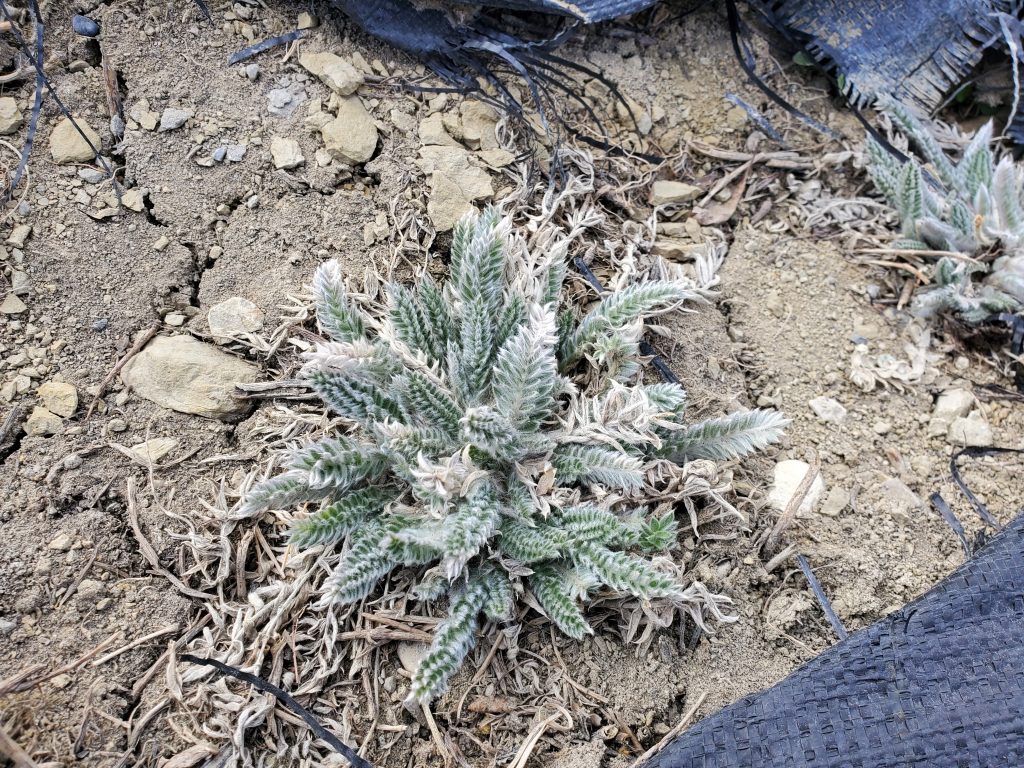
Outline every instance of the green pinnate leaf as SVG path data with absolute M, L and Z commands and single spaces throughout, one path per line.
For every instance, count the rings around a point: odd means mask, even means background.
M 437 627 L 430 647 L 414 673 L 409 698 L 423 704 L 443 693 L 451 676 L 457 671 L 475 643 L 475 635 L 478 624 L 478 618 L 488 601 L 489 593 L 486 583 L 477 577 L 469 580 L 465 587 L 453 593 L 447 616 Z
M 363 316 L 351 303 L 344 285 L 342 270 L 338 262 L 332 260 L 321 265 L 316 271 L 313 282 L 313 292 L 318 322 L 323 331 L 337 342 L 350 342 L 365 337 L 365 324 Z
M 378 385 L 359 380 L 344 374 L 334 373 L 324 370 L 314 370 L 308 374 L 308 381 L 312 387 L 331 409 L 341 416 L 368 427 L 377 422 L 393 419 L 401 421 L 406 415 L 397 401 L 384 394 Z
M 565 444 L 557 448 L 552 454 L 551 461 L 561 482 L 568 484 L 579 482 L 602 485 L 606 487 L 628 491 L 638 490 L 643 484 L 642 462 L 638 458 L 613 449 L 596 445 L 578 444 Z
M 388 503 L 396 497 L 393 489 L 367 487 L 347 493 L 340 499 L 324 506 L 313 514 L 295 521 L 289 529 L 289 542 L 299 548 L 306 548 L 318 545 L 340 542 L 368 520 L 380 514 Z
M 513 519 L 506 519 L 501 526 L 500 549 L 505 555 L 525 564 L 531 564 L 559 557 L 570 540 L 570 536 L 564 528 L 540 523 L 531 526 Z
M 581 542 L 573 553 L 574 560 L 581 566 L 591 571 L 600 582 L 618 591 L 627 593 L 643 599 L 676 596 L 682 592 L 682 587 L 671 577 L 655 568 L 648 560 L 613 550 L 594 542 Z
M 502 347 L 498 355 L 493 374 L 493 389 L 496 409 L 516 427 L 527 432 L 537 431 L 552 411 L 557 383 L 557 365 L 554 346 L 556 342 L 554 316 L 550 308 L 535 308 L 528 320 Z
M 408 374 L 399 391 L 399 396 L 407 413 L 416 414 L 424 427 L 441 431 L 447 436 L 456 437 L 459 433 L 459 423 L 462 411 L 450 393 L 419 371 L 413 371 Z
M 662 447 L 656 453 L 678 463 L 699 459 L 726 460 L 744 456 L 756 450 L 760 450 L 779 440 L 788 421 L 779 412 L 757 409 L 708 420 L 664 434 Z
M 548 616 L 564 634 L 574 639 L 581 640 L 588 634 L 592 634 L 593 630 L 584 617 L 576 600 L 571 594 L 567 585 L 572 580 L 566 568 L 549 567 L 538 567 L 528 579 L 529 587 Z
M 678 525 L 673 511 L 669 509 L 659 516 L 648 518 L 639 526 L 638 545 L 643 552 L 662 552 L 668 550 L 676 544 L 678 537 Z
M 286 508 L 300 503 L 320 500 L 330 494 L 332 489 L 325 487 L 314 487 L 310 484 L 308 472 L 289 471 L 258 484 L 249 490 L 238 514 L 247 515 L 266 510 Z
M 389 322 L 396 338 L 405 344 L 414 352 L 421 352 L 428 360 L 437 361 L 442 359 L 446 348 L 437 346 L 437 340 L 433 332 L 427 315 L 412 292 L 399 284 L 391 284 L 388 288 Z

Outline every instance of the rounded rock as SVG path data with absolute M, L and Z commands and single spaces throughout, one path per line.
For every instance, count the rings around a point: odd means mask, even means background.
M 263 313 L 256 304 L 244 298 L 235 296 L 227 299 L 211 307 L 208 314 L 208 323 L 212 334 L 219 341 L 224 341 L 233 338 L 243 338 L 262 329 L 264 322 L 264 317 Z
M 72 17 L 72 27 L 75 33 L 90 38 L 98 36 L 100 32 L 100 27 L 98 23 L 90 17 L 77 14 Z

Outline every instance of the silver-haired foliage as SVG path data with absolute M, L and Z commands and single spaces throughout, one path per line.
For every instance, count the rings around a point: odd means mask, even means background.
M 367 597 L 392 570 L 414 568 L 417 598 L 448 601 L 448 611 L 412 681 L 410 699 L 425 702 L 441 693 L 472 647 L 481 615 L 498 622 L 512 616 L 517 595 L 528 589 L 556 626 L 574 639 L 591 633 L 580 603 L 601 586 L 639 598 L 688 598 L 685 586 L 652 564 L 648 555 L 669 550 L 677 543 L 677 524 L 671 509 L 644 507 L 648 470 L 665 462 L 736 458 L 777 440 L 786 421 L 774 411 L 749 411 L 695 424 L 685 423 L 686 394 L 679 385 L 639 383 L 639 346 L 644 318 L 698 297 L 678 284 L 655 282 L 634 285 L 605 299 L 579 321 L 559 307 L 567 266 L 564 249 L 527 260 L 524 248 L 512 247 L 509 224 L 493 209 L 462 221 L 454 231 L 450 280 L 442 287 L 425 275 L 411 288 L 389 285 L 387 316 L 377 319 L 364 315 L 346 293 L 339 264 L 329 261 L 316 272 L 314 287 L 319 326 L 329 338 L 308 354 L 304 374 L 332 411 L 350 421 L 352 429 L 293 450 L 285 472 L 253 488 L 244 502 L 248 512 L 316 503 L 316 509 L 296 517 L 289 536 L 296 547 L 344 547 L 340 563 L 324 584 L 324 604 L 348 604 Z
M 921 163 L 914 158 L 902 163 L 872 139 L 868 140 L 869 173 L 875 185 L 897 212 L 901 223 L 901 239 L 894 243 L 896 248 L 950 251 L 963 256 L 944 256 L 936 263 L 933 287 L 919 292 L 912 307 L 917 315 L 929 316 L 946 311 L 955 312 L 969 322 L 978 322 L 995 313 L 1019 311 L 1024 304 L 1024 205 L 1022 201 L 1022 168 L 1007 155 L 997 161 L 992 145 L 992 123 L 979 128 L 956 162 L 943 150 L 928 127 L 897 102 L 888 99 L 881 105 L 928 164 L 932 177 L 931 185 Z M 998 247 L 999 256 L 992 262 L 973 257 Z

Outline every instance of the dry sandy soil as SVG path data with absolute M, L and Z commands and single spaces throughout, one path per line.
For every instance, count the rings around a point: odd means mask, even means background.
M 168 411 L 107 376 L 141 333 L 188 334 L 214 346 L 207 312 L 228 298 L 242 296 L 264 313 L 263 328 L 245 343 L 223 342 L 220 348 L 255 365 L 262 382 L 294 373 L 303 331 L 286 326 L 305 282 L 323 258 L 339 258 L 355 279 L 398 263 L 444 265 L 419 251 L 433 236 L 425 211 L 431 187 L 417 164 L 421 124 L 440 110 L 457 127 L 461 98 L 416 94 L 369 81 L 359 92 L 381 131 L 377 155 L 364 165 L 317 164 L 320 137 L 303 124 L 310 102 L 330 92 L 296 63 L 301 50 L 332 51 L 380 76 L 415 76 L 416 64 L 347 27 L 320 3 L 212 4 L 212 26 L 185 0 L 50 3 L 47 70 L 67 107 L 98 132 L 126 186 L 142 192 L 144 207 L 96 216 L 110 201 L 110 184 L 78 172 L 91 164 L 54 164 L 47 144 L 60 115 L 47 99 L 23 200 L 4 217 L 4 238 L 27 223 L 29 239 L 0 249 L 0 297 L 22 272 L 29 280 L 24 312 L 0 316 L 1 417 L 11 425 L 0 445 L 0 635 L 0 724 L 41 766 L 342 765 L 287 714 L 244 685 L 207 682 L 205 694 L 167 658 L 230 631 L 221 622 L 254 599 L 250 586 L 271 580 L 256 554 L 278 546 L 273 520 L 227 525 L 221 571 L 200 572 L 192 558 L 219 504 L 266 461 L 268 440 L 292 408 L 316 422 L 315 409 L 272 399 L 252 400 L 231 420 Z M 765 502 L 775 461 L 817 458 L 826 488 L 819 503 L 787 529 L 782 543 L 807 556 L 848 630 L 863 627 L 931 587 L 963 560 L 951 529 L 920 500 L 942 492 L 974 536 L 982 525 L 958 496 L 947 466 L 955 444 L 928 431 L 936 396 L 950 388 L 1005 383 L 985 358 L 936 333 L 924 354 L 898 298 L 906 275 L 867 265 L 836 218 L 806 219 L 836 197 L 854 197 L 865 182 L 849 156 L 819 159 L 860 145 L 855 125 L 805 73 L 760 54 L 774 86 L 849 138 L 849 145 L 825 144 L 775 111 L 741 78 L 720 13 L 707 10 L 677 21 L 645 16 L 640 26 L 601 29 L 579 37 L 568 53 L 606 72 L 654 123 L 647 135 L 622 138 L 673 158 L 659 168 L 639 161 L 596 162 L 604 178 L 633 181 L 630 190 L 605 189 L 598 199 L 613 220 L 648 220 L 647 184 L 655 178 L 686 180 L 708 191 L 743 160 L 714 158 L 716 148 L 744 152 L 756 127 L 725 95 L 733 93 L 766 113 L 805 161 L 795 170 L 759 160 L 726 187 L 743 197 L 724 230 L 729 245 L 714 303 L 670 322 L 672 334 L 655 340 L 707 416 L 754 404 L 780 407 L 793 421 L 783 444 L 731 470 L 736 504 L 750 522 L 730 540 L 687 540 L 681 552 L 707 587 L 732 597 L 736 620 L 693 646 L 677 627 L 634 639 L 611 611 L 595 637 L 581 644 L 553 639 L 542 619 L 530 613 L 518 635 L 518 653 L 496 653 L 478 679 L 469 679 L 492 645 L 487 640 L 434 712 L 442 740 L 470 766 L 507 765 L 533 729 L 542 732 L 529 765 L 588 768 L 628 766 L 696 706 L 695 720 L 779 680 L 836 640 L 791 556 L 771 564 L 759 545 L 778 515 Z M 369 662 L 337 674 L 332 687 L 304 700 L 377 766 L 441 765 L 435 738 L 400 706 L 407 675 L 393 643 L 362 638 Z M 103 23 L 102 54 L 119 76 L 126 115 L 185 108 L 192 116 L 176 130 L 150 131 L 131 118 L 121 145 L 111 137 L 98 54 L 69 33 L 71 10 L 89 11 Z M 1005 522 L 1016 512 L 1021 496 L 1020 467 L 985 459 L 966 473 L 994 514 Z M 227 55 L 250 42 L 292 29 L 303 10 L 322 20 L 295 52 L 280 48 L 252 60 L 260 74 L 226 65 Z M 77 410 L 38 436 L 31 420 L 43 382 L 71 383 L 80 395 Z M 1024 448 L 1020 404 L 980 397 L 974 406 L 991 428 L 994 445 Z M 867 361 L 916 358 L 920 366 L 910 382 L 888 380 L 867 391 L 850 380 L 857 344 Z M 306 163 L 292 170 L 275 170 L 269 149 L 274 136 L 296 139 Z M 154 467 L 117 449 L 169 437 L 175 445 Z M 669 212 L 684 245 L 706 237 L 688 204 Z M 289 116 L 270 114 L 272 89 L 291 89 L 303 103 Z M 460 705 L 466 695 L 511 701 L 514 711 L 472 712 Z M 588 87 L 609 124 L 625 131 L 620 115 L 601 87 Z M 514 165 L 490 170 L 495 197 L 517 185 Z M 846 408 L 840 421 L 823 420 L 808 403 L 830 397 Z M 220 146 L 247 145 L 241 162 L 206 161 Z M 27 113 L 31 87 L 16 82 L 5 87 Z M 287 633 L 268 640 L 288 666 Z M 559 705 L 570 710 L 571 726 L 555 716 Z M 433 248 L 443 257 L 446 236 L 438 234 Z M 259 671 L 282 681 L 281 667 Z M 25 129 L 7 138 L 21 146 Z

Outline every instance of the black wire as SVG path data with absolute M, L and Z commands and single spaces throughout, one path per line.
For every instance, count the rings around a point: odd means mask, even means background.
M 800 568 L 808 582 L 811 589 L 836 635 L 842 641 L 847 639 L 848 633 L 830 603 L 808 562 L 804 555 L 798 554 L 797 561 Z
M 735 0 L 726 0 L 726 5 L 730 36 L 734 53 L 741 67 L 756 86 L 777 105 L 794 117 L 831 138 L 839 140 L 842 136 L 792 105 L 765 83 L 757 74 L 752 64 L 750 50 L 744 51 L 740 37 L 741 22 Z
M 930 496 L 929 501 L 931 504 L 939 513 L 957 536 L 963 547 L 966 557 L 972 556 L 972 548 L 969 543 L 964 529 L 956 515 L 945 500 L 937 491 Z
M 950 473 L 955 483 L 979 516 L 985 523 L 998 530 L 1002 527 L 964 481 L 962 477 L 958 463 L 961 457 L 975 458 L 1006 453 L 1024 453 L 1022 449 L 990 447 L 966 447 L 954 453 L 950 460 Z
M 64 104 L 46 76 L 43 64 L 43 41 L 44 27 L 37 0 L 29 0 L 29 6 L 36 22 L 37 35 L 36 44 L 38 52 L 35 56 L 22 35 L 10 13 L 6 3 L 0 0 L 0 11 L 11 26 L 10 30 L 17 42 L 21 51 L 33 66 L 37 74 L 37 84 L 42 83 L 60 111 L 71 123 L 77 132 L 95 154 L 97 160 L 112 181 L 114 190 L 120 205 L 121 191 L 112 169 L 103 156 L 100 148 L 96 147 Z M 33 142 L 28 141 L 21 161 L 26 164 Z
M 277 46 L 291 42 L 304 36 L 303 30 L 297 29 L 282 35 L 266 39 L 236 52 L 229 57 L 228 61 L 228 65 L 232 65 L 248 59 L 258 54 Z

